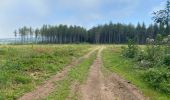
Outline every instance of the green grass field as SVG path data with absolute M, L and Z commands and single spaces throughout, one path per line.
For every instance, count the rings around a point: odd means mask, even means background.
M 125 58 L 121 56 L 121 51 L 120 53 L 121 49 L 120 46 L 111 46 L 106 49 L 105 49 L 103 53 L 104 67 L 112 72 L 114 72 L 118 74 L 127 80 L 128 80 L 133 84 L 139 88 L 139 90 L 141 90 L 144 94 L 146 96 L 150 98 L 150 100 L 169 100 L 170 98 L 170 96 L 166 95 L 163 93 L 157 91 L 150 87 L 143 81 L 143 77 L 142 76 L 145 71 L 146 70 L 142 70 L 138 68 L 137 67 L 137 66 L 131 59 Z
M 86 54 L 97 46 L 95 45 L 33 45 L 35 46 L 29 45 L 1 45 L 0 48 L 0 100 L 13 100 L 17 99 L 25 93 L 29 92 L 35 89 L 35 87 L 41 84 L 46 80 L 48 80 L 51 76 L 56 74 L 62 70 L 67 65 L 76 59 Z M 126 58 L 121 55 L 121 45 L 104 45 L 106 47 L 102 53 L 104 68 L 109 71 L 117 73 L 125 79 L 130 81 L 133 84 L 140 90 L 142 91 L 145 96 L 150 98 L 150 100 L 169 100 L 170 96 L 167 95 L 152 88 L 144 81 L 143 76 L 146 70 L 138 68 L 135 62 L 131 59 Z M 71 93 L 71 86 L 75 84 L 83 84 L 86 80 L 89 70 L 89 69 L 93 62 L 96 57 L 96 52 L 89 57 L 83 60 L 83 61 L 72 68 L 71 69 L 63 80 L 55 82 L 55 90 L 46 98 L 43 100 L 54 100 L 54 98 L 57 100 L 64 100 L 69 97 L 72 100 L 76 100 L 79 94 L 75 93 Z M 146 46 L 139 46 L 143 48 Z
M 23 94 L 24 93 L 33 90 L 37 85 L 42 83 L 42 82 L 63 69 L 63 68 L 73 60 L 85 54 L 89 51 L 92 46 L 86 45 L 36 45 L 32 47 L 31 45 L 26 45 L 18 46 L 20 45 L 16 46 L 0 46 L 0 100 L 5 100 L 10 99 L 12 100 L 17 98 Z

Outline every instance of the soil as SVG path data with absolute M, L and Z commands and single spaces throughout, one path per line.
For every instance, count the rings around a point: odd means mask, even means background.
M 97 57 L 91 66 L 89 71 L 87 79 L 85 83 L 81 85 L 80 84 L 76 82 L 71 85 L 73 86 L 70 86 L 71 90 L 71 92 L 69 96 L 66 100 L 71 100 L 74 98 L 75 100 L 75 97 L 71 97 L 75 95 L 77 100 L 147 100 L 139 90 L 133 85 L 128 81 L 125 80 L 121 77 L 115 73 L 109 73 L 103 72 L 102 68 L 104 68 L 103 65 L 101 54 L 104 48 L 104 47 L 99 48 L 101 49 L 97 48 L 93 50 L 87 54 L 85 56 L 81 57 L 75 61 L 74 61 L 66 67 L 65 68 L 65 69 L 56 75 L 52 77 L 43 84 L 39 86 L 33 91 L 22 96 L 19 100 L 33 100 L 42 99 L 46 97 L 55 89 L 55 85 L 54 82 L 62 80 L 67 74 L 70 69 L 80 63 L 83 59 L 88 58 L 91 54 L 97 50 L 98 50 Z
M 62 71 L 57 74 L 53 76 L 48 80 L 46 81 L 41 85 L 36 87 L 36 89 L 31 92 L 25 94 L 21 97 L 17 100 L 37 100 L 42 99 L 46 97 L 52 92 L 53 92 L 55 88 L 55 83 L 53 82 L 59 81 L 63 79 L 64 79 L 64 78 L 67 74 L 70 69 L 78 64 L 82 62 L 83 59 L 87 58 L 94 52 L 99 48 L 96 48 L 92 50 L 87 54 L 82 57 L 81 57 L 76 60 L 71 62 L 71 64 L 70 64 L 63 69 Z
M 131 84 L 129 83 L 131 82 L 126 81 L 116 74 L 114 73 L 106 75 L 105 76 L 102 72 L 103 63 L 102 60 L 101 53 L 103 49 L 104 48 L 101 48 L 98 53 L 97 57 L 90 69 L 89 74 L 87 80 L 84 84 L 80 86 L 80 94 L 81 94 L 78 98 L 78 100 L 146 100 L 146 99 L 143 95 L 136 87 Z

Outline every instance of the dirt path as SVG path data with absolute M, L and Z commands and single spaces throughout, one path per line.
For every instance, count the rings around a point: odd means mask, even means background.
M 102 63 L 101 53 L 103 49 L 104 48 L 101 48 L 98 53 L 97 57 L 90 69 L 90 70 L 86 83 L 84 85 L 80 86 L 80 91 L 81 95 L 78 100 L 113 100 L 145 100 L 145 99 L 141 93 L 132 85 L 128 83 L 128 82 L 124 80 L 116 74 L 113 74 L 105 76 L 102 73 L 101 69 L 103 64 Z
M 41 99 L 47 97 L 55 88 L 55 86 L 54 82 L 61 80 L 65 77 L 63 76 L 66 76 L 69 70 L 76 65 L 82 62 L 83 59 L 87 58 L 94 52 L 99 48 L 94 48 L 96 49 L 91 50 L 89 53 L 82 57 L 81 57 L 75 61 L 74 61 L 63 69 L 64 70 L 59 73 L 53 76 L 43 84 L 37 87 L 34 91 L 27 93 L 17 100 L 34 100 Z

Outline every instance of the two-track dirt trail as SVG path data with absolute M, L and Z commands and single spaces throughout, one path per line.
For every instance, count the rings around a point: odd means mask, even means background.
M 104 75 L 103 74 L 101 69 L 103 65 L 102 60 L 101 53 L 103 49 L 103 46 L 99 51 L 97 55 L 97 57 L 90 69 L 88 77 L 86 82 L 84 83 L 86 84 L 81 85 L 80 88 L 79 93 L 80 91 L 80 97 L 78 97 L 78 100 L 145 100 L 144 96 L 132 85 L 128 83 L 128 82 L 124 80 L 116 74 L 113 74 L 115 73 L 106 76 Z
M 103 64 L 101 54 L 104 48 L 105 47 L 100 47 L 100 49 L 98 48 L 96 48 L 91 51 L 87 54 L 85 56 L 81 57 L 75 61 L 74 61 L 69 65 L 64 68 L 64 70 L 57 74 L 52 77 L 43 84 L 39 86 L 33 91 L 22 96 L 19 100 L 39 100 L 44 98 L 54 91 L 55 87 L 55 86 L 54 82 L 59 81 L 65 78 L 70 69 L 83 61 L 83 59 L 87 58 L 93 53 L 97 50 L 98 50 L 97 57 L 93 63 L 90 68 L 86 82 L 83 84 L 82 85 L 78 84 L 75 85 L 71 94 L 75 94 L 72 92 L 79 92 L 80 95 L 77 96 L 77 100 L 146 100 L 146 99 L 142 94 L 136 87 L 132 85 L 128 82 L 123 79 L 115 73 L 109 74 L 111 73 L 105 74 L 107 73 L 103 74 L 103 69 L 102 71 Z M 69 97 L 68 100 L 70 100 Z
M 55 89 L 55 85 L 54 82 L 62 80 L 66 76 L 70 69 L 83 61 L 83 59 L 87 58 L 93 53 L 97 50 L 98 50 L 98 48 L 94 48 L 94 49 L 90 51 L 90 52 L 82 57 L 81 57 L 74 61 L 63 69 L 63 71 L 62 71 L 57 74 L 53 76 L 48 80 L 44 82 L 45 83 L 39 86 L 33 91 L 25 94 L 17 100 L 34 100 L 41 99 L 46 97 Z

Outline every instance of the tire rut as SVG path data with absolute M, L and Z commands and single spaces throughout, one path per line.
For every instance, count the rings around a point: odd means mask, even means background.
M 72 62 L 70 63 L 72 64 L 67 65 L 62 71 L 57 74 L 53 76 L 48 80 L 46 81 L 41 85 L 36 87 L 36 89 L 31 92 L 25 94 L 18 99 L 19 100 L 33 100 L 42 99 L 46 97 L 52 92 L 54 91 L 55 87 L 55 86 L 54 82 L 62 80 L 67 74 L 71 68 L 82 62 L 84 58 L 85 59 L 89 57 L 89 56 L 97 50 L 99 49 L 97 48 L 96 48 L 92 50 L 88 53 L 82 57 L 81 57 L 76 60 Z
M 96 60 L 95 60 L 90 69 L 86 83 L 80 86 L 80 94 L 81 94 L 78 100 L 145 100 L 145 98 L 140 91 L 136 90 L 138 89 L 134 86 L 130 84 L 126 81 L 124 80 L 116 74 L 115 73 L 105 76 L 103 74 L 101 70 L 102 66 L 103 68 L 102 56 L 101 58 L 101 53 L 104 48 L 103 46 L 98 52 Z

